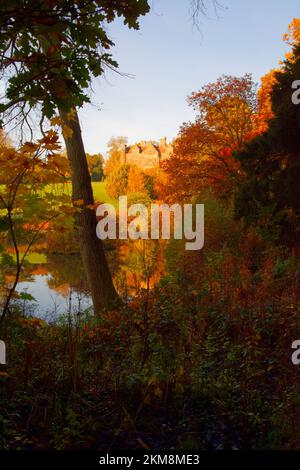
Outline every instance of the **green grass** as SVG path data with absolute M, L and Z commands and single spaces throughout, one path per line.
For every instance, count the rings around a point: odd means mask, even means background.
M 113 205 L 113 206 L 117 207 L 118 201 L 112 198 L 107 194 L 106 189 L 106 182 L 92 182 L 93 191 L 94 195 L 94 198 L 96 202 L 108 203 Z M 72 190 L 70 182 L 64 184 L 60 183 L 56 184 L 50 184 L 45 186 L 45 192 L 51 192 L 53 191 L 58 194 L 62 189 L 66 193 L 71 195 Z
M 112 198 L 107 194 L 106 189 L 106 183 L 104 182 L 94 182 L 92 183 L 94 196 L 95 201 L 100 202 L 110 203 L 116 207 L 118 203 L 118 201 L 117 200 Z
M 106 191 L 106 182 L 92 182 L 93 191 L 94 195 L 95 202 L 107 203 L 112 204 L 116 209 L 118 206 L 118 200 L 110 197 Z M 56 195 L 60 195 L 62 191 L 67 194 L 71 196 L 72 192 L 72 186 L 70 181 L 65 183 L 57 183 L 49 184 L 45 185 L 43 191 L 46 193 L 52 193 Z M 6 214 L 5 210 L 0 210 L 0 216 Z M 3 188 L 3 185 L 0 185 L 0 193 Z

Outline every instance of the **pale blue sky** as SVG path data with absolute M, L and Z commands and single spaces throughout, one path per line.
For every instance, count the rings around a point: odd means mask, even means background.
M 292 18 L 300 16 L 300 0 L 219 0 L 227 9 L 221 12 L 218 19 L 201 18 L 201 33 L 192 24 L 189 10 L 190 0 L 152 0 L 152 11 L 142 19 L 140 31 L 129 30 L 118 21 L 109 26 L 108 30 L 115 43 L 114 54 L 119 63 L 120 72 L 134 75 L 134 78 L 122 77 L 108 71 L 106 77 L 93 82 L 92 106 L 86 105 L 80 114 L 86 149 L 89 153 L 105 152 L 107 143 L 111 136 L 126 135 L 131 143 L 141 140 L 156 140 L 164 136 L 170 139 L 175 137 L 182 123 L 194 118 L 194 111 L 186 104 L 186 96 L 206 83 L 213 81 L 223 74 L 240 75 L 250 71 L 256 81 L 277 64 L 288 48 L 281 40 Z

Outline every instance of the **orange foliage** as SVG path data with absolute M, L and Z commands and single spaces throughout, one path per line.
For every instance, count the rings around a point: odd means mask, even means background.
M 261 78 L 261 86 L 258 91 L 258 112 L 255 118 L 255 130 L 256 134 L 260 134 L 264 132 L 268 129 L 268 122 L 273 116 L 271 98 L 271 93 L 274 86 L 277 83 L 276 74 L 280 69 L 273 69 Z
M 172 198 L 187 198 L 200 194 L 203 189 L 211 186 L 215 194 L 222 196 L 229 194 L 233 187 L 233 183 L 240 175 L 239 163 L 232 155 L 232 151 L 237 150 L 248 140 L 252 137 L 254 128 L 253 116 L 256 110 L 256 103 L 254 86 L 250 74 L 240 78 L 224 76 L 215 82 L 204 86 L 198 93 L 193 93 L 189 99 L 190 104 L 200 112 L 194 123 L 185 124 L 181 129 L 179 136 L 175 142 L 173 155 L 162 165 L 169 177 L 165 191 Z
M 281 69 L 283 62 L 279 61 L 280 68 L 273 69 L 261 78 L 261 85 L 258 91 L 258 112 L 255 118 L 255 136 L 264 132 L 268 129 L 268 122 L 273 116 L 271 100 L 271 93 L 274 86 L 277 82 L 276 75 Z M 286 43 L 293 47 L 293 48 L 300 44 L 300 19 L 294 18 L 288 27 L 288 32 L 284 34 L 283 39 Z M 286 60 L 290 61 L 294 61 L 294 52 L 290 50 L 285 56 Z
M 164 162 L 163 167 L 169 176 L 165 187 L 166 197 L 169 193 L 169 199 L 174 199 L 174 196 L 178 200 L 189 198 L 195 195 L 199 194 L 199 190 L 204 187 L 210 186 L 216 190 L 219 194 L 226 192 L 229 188 L 229 180 L 235 177 L 239 167 L 237 161 L 232 158 L 230 148 L 221 148 L 221 142 L 217 141 L 213 132 L 202 128 L 196 123 L 183 127 L 174 145 L 174 151 L 172 157 Z
M 129 171 L 128 177 L 127 192 L 128 194 L 133 193 L 144 193 L 145 191 L 145 180 L 143 172 L 136 166 L 135 165 L 131 165 Z
M 300 19 L 298 18 L 294 18 L 288 27 L 288 32 L 283 36 L 283 40 L 289 44 L 289 45 L 294 46 L 300 43 Z

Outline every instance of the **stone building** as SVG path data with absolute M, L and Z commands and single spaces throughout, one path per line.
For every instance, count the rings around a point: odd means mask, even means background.
M 169 158 L 172 152 L 173 148 L 172 144 L 168 143 L 166 138 L 162 138 L 164 139 L 160 139 L 159 143 L 152 141 L 142 141 L 136 144 L 129 146 L 124 145 L 123 151 L 121 159 L 122 164 L 126 164 L 124 163 L 135 165 L 139 167 L 144 170 L 155 168 L 159 167 L 162 160 Z

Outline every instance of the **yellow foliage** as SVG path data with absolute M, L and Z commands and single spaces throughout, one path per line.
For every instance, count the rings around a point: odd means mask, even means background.
M 21 152 L 26 153 L 34 153 L 39 147 L 39 145 L 35 143 L 29 142 L 25 142 L 23 146 L 21 148 Z
M 63 125 L 62 127 L 62 131 L 64 136 L 66 139 L 70 139 L 72 137 L 73 133 L 72 129 L 68 126 L 67 125 Z
M 300 42 L 300 18 L 294 18 L 288 27 L 288 32 L 284 34 L 283 39 L 285 42 L 293 47 L 299 44 Z
M 61 120 L 59 116 L 57 116 L 53 117 L 50 121 L 50 124 L 53 126 L 57 126 L 55 125 L 60 126 L 61 124 Z
M 258 91 L 258 109 L 257 124 L 257 128 L 259 132 L 263 132 L 267 130 L 268 126 L 268 121 L 273 117 L 271 97 L 271 93 L 273 88 L 277 81 L 276 74 L 280 69 L 273 69 L 261 78 L 261 86 Z
M 133 165 L 130 168 L 128 177 L 127 192 L 128 194 L 133 193 L 142 193 L 146 192 L 145 187 L 145 179 L 143 173 L 137 166 Z
M 50 124 L 53 126 L 60 126 L 62 130 L 64 137 L 67 139 L 71 138 L 73 133 L 72 129 L 66 124 L 65 124 L 59 116 L 55 116 L 50 120 Z M 76 111 L 77 110 L 73 109 L 67 114 L 67 119 L 70 120 L 74 120 L 76 116 Z

